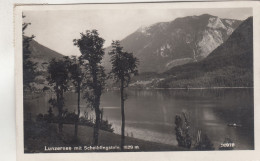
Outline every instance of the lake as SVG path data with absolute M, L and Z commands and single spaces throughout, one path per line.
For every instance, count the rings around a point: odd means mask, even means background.
M 195 139 L 199 129 L 210 138 L 216 149 L 226 138 L 230 138 L 236 145 L 236 149 L 254 149 L 254 112 L 253 89 L 249 88 L 224 88 L 222 89 L 159 89 L 137 90 L 127 90 L 127 99 L 125 103 L 126 127 L 125 132 L 128 136 L 150 141 L 173 145 L 177 145 L 175 134 L 175 116 L 184 112 L 190 117 L 192 134 Z M 121 134 L 121 124 L 120 91 L 107 91 L 102 95 L 100 107 L 104 109 L 104 118 L 114 125 L 113 126 L 115 133 Z M 32 113 L 33 117 L 38 113 L 46 113 L 49 107 L 48 100 L 55 95 L 47 94 L 43 94 L 37 97 L 34 96 L 26 97 L 25 101 L 25 113 Z M 77 107 L 77 96 L 73 93 L 67 93 L 65 96 L 65 105 L 64 109 L 71 111 L 75 111 Z M 81 99 L 81 112 L 82 116 L 87 110 L 90 116 L 93 112 L 86 108 L 86 103 Z M 242 127 L 234 127 L 226 126 L 230 123 L 242 124 Z

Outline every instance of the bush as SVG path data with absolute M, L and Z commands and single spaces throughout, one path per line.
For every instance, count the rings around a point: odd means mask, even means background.
M 192 139 L 190 133 L 190 123 L 188 119 L 186 114 L 184 112 L 182 116 L 180 115 L 176 115 L 175 119 L 175 123 L 176 127 L 175 128 L 176 134 L 176 138 L 178 142 L 178 146 L 188 148 L 190 148 L 192 143 Z
M 41 114 L 41 113 L 37 115 L 36 120 L 37 122 L 54 123 L 58 123 L 58 117 L 53 114 L 51 106 L 49 110 L 48 109 L 48 114 Z M 62 123 L 67 124 L 75 124 L 75 123 L 77 119 L 77 115 L 73 112 L 69 112 L 65 110 L 63 113 L 62 122 Z M 114 129 L 112 128 L 112 124 L 107 121 L 109 120 L 102 120 L 100 125 L 100 129 L 106 131 L 110 132 L 114 132 Z M 79 120 L 78 124 L 80 125 L 94 127 L 95 123 L 94 124 L 91 120 L 84 117 L 80 117 Z
M 114 129 L 112 128 L 112 124 L 109 123 L 108 120 L 105 120 L 104 122 L 104 119 L 101 123 L 101 125 L 100 129 L 106 131 L 110 132 L 114 132 Z
M 214 150 L 215 149 L 213 144 L 210 139 L 209 139 L 207 135 L 203 135 L 201 138 L 201 140 L 196 144 L 194 148 L 197 150 Z
M 44 118 L 43 113 L 42 115 L 41 113 L 37 115 L 36 120 L 38 122 L 43 122 L 44 120 Z

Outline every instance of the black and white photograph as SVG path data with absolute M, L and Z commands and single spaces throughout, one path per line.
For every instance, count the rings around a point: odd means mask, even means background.
M 253 7 L 216 7 L 212 6 L 199 8 L 183 7 L 149 7 L 149 3 L 144 7 L 132 7 L 134 4 L 122 4 L 118 5 L 112 4 L 102 5 L 92 4 L 93 8 L 79 9 L 73 8 L 69 10 L 55 9 L 23 9 L 20 18 L 22 22 L 20 26 L 21 43 L 22 85 L 22 103 L 21 107 L 22 125 L 23 153 L 28 155 L 38 153 L 73 153 L 164 152 L 187 151 L 222 151 L 255 150 L 254 75 L 254 39 L 253 24 L 254 20 Z M 173 2 L 166 6 L 175 6 Z

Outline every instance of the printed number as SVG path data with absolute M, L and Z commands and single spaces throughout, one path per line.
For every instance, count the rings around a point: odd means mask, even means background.
M 124 149 L 133 149 L 133 146 L 131 145 L 128 145 L 124 146 Z
M 223 143 L 222 142 L 221 147 L 235 147 L 235 143 Z

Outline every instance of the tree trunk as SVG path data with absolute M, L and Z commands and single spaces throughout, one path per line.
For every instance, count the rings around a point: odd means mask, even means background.
M 98 145 L 98 138 L 99 134 L 100 122 L 100 110 L 97 108 L 95 108 L 96 119 L 94 127 L 93 142 L 94 145 Z
M 80 114 L 80 83 L 78 83 L 78 90 L 77 88 L 78 92 L 77 90 L 78 94 L 78 101 L 77 99 L 78 105 L 78 112 L 77 117 L 75 121 L 75 138 L 77 141 L 78 131 L 78 126 Z
M 62 124 L 62 105 L 61 101 L 62 95 L 59 90 L 58 92 L 57 90 L 57 103 L 59 112 L 58 117 L 59 122 L 58 125 L 59 133 L 62 133 L 62 129 L 63 125 Z
M 100 113 L 100 116 L 101 120 L 100 118 L 101 122 L 101 126 L 103 122 L 103 108 Z
M 93 143 L 94 145 L 98 145 L 99 130 L 100 126 L 100 111 L 99 107 L 100 101 L 100 92 L 98 87 L 97 78 L 97 73 L 96 69 L 98 68 L 93 68 L 92 72 L 94 88 L 94 97 L 95 97 L 93 106 L 94 106 L 95 111 L 96 119 L 94 127 L 93 139 Z
M 121 95 L 121 112 L 122 120 L 121 135 L 121 150 L 124 151 L 125 137 L 125 120 L 124 105 L 124 84 L 123 82 L 125 81 L 121 80 L 121 89 L 120 87 Z

